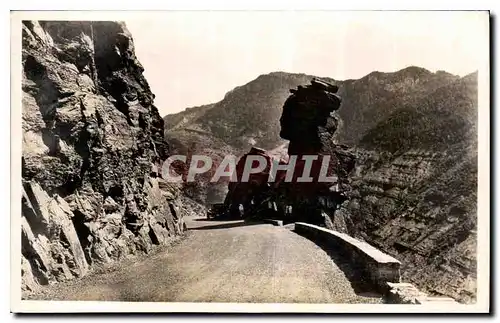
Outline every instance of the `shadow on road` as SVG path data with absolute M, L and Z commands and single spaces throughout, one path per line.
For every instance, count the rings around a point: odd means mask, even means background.
M 195 227 L 188 229 L 191 230 L 204 230 L 225 229 L 239 227 L 259 224 L 263 224 L 260 222 L 245 222 L 240 220 L 236 222 L 228 222 L 230 223 L 225 222 L 220 224 L 215 225 L 211 225 L 199 227 Z
M 197 219 L 193 219 L 193 221 L 202 222 L 212 222 L 216 220 L 213 219 L 203 218 L 199 218 Z
M 357 268 L 349 262 L 348 256 L 340 254 L 339 251 L 334 248 L 330 245 L 324 241 L 312 238 L 294 231 L 297 234 L 313 242 L 326 252 L 331 258 L 338 267 L 343 271 L 347 278 L 350 282 L 353 289 L 356 294 L 360 296 L 371 297 L 380 297 L 381 295 L 375 292 L 375 288 L 373 284 L 369 280 L 363 272 L 361 268 Z
M 230 222 L 243 221 L 240 219 L 231 219 L 213 218 L 209 218 L 211 219 L 205 218 L 196 218 L 198 219 L 193 219 L 193 221 L 200 222 Z

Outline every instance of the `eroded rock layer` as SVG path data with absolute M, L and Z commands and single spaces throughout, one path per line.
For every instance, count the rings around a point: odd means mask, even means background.
M 416 99 L 394 113 L 385 121 L 380 123 L 364 137 L 356 151 L 358 158 L 358 165 L 352 179 L 353 191 L 349 203 L 337 213 L 351 222 L 350 233 L 362 238 L 393 255 L 402 262 L 402 278 L 431 295 L 446 295 L 466 304 L 476 301 L 477 283 L 477 232 L 478 210 L 477 206 L 478 190 L 478 137 L 477 73 L 473 73 L 451 83 L 438 88 L 424 99 Z
M 163 121 L 153 103 L 154 96 L 142 74 L 143 68 L 135 56 L 132 38 L 124 24 L 112 22 L 23 21 L 22 54 L 23 77 L 22 81 L 23 133 L 22 175 L 23 179 L 22 214 L 22 273 L 24 290 L 32 291 L 43 285 L 84 275 L 93 268 L 138 253 L 146 253 L 155 245 L 166 244 L 184 231 L 182 216 L 187 211 L 182 206 L 179 187 L 163 181 L 160 175 L 161 163 L 168 155 L 168 146 L 163 137 Z

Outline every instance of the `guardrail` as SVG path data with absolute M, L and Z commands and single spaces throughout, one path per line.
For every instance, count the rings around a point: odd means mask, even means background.
M 362 272 L 374 284 L 379 292 L 386 293 L 389 287 L 388 282 L 395 283 L 400 283 L 400 269 L 401 263 L 396 259 L 391 256 L 386 254 L 365 242 L 356 239 L 346 234 L 331 230 L 307 223 L 297 222 L 295 225 L 295 232 L 313 240 L 319 240 L 328 244 L 329 247 L 337 249 L 339 254 L 345 258 L 353 268 Z

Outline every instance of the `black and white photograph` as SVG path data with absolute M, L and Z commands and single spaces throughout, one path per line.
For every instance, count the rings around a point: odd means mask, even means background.
M 486 11 L 251 11 L 199 11 L 54 12 L 16 11 L 11 12 L 11 128 L 11 310 L 15 312 L 306 312 L 310 313 L 489 312 L 490 293 L 489 158 L 490 93 L 490 13 Z

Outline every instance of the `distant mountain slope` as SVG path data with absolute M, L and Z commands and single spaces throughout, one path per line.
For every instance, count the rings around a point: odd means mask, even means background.
M 410 98 L 402 104 L 387 118 L 370 129 L 361 139 L 359 144 L 366 148 L 387 150 L 393 152 L 413 148 L 431 149 L 436 151 L 446 149 L 451 145 L 459 143 L 472 144 L 476 140 L 477 128 L 477 73 L 473 73 L 462 78 L 438 88 L 424 96 L 418 95 Z
M 344 144 L 353 145 L 357 144 L 361 138 L 379 122 L 385 119 L 393 112 L 409 103 L 427 96 L 438 88 L 457 80 L 460 77 L 444 72 L 432 73 L 425 69 L 417 67 L 409 67 L 393 73 L 373 72 L 358 80 L 349 80 L 340 83 L 339 93 L 343 99 L 342 107 L 338 112 L 345 126 L 339 131 L 338 140 Z
M 339 214 L 351 221 L 351 234 L 360 236 L 371 243 L 394 255 L 403 262 L 403 276 L 431 293 L 448 295 L 464 302 L 474 301 L 476 292 L 477 181 L 477 72 L 438 88 L 427 96 L 412 99 L 370 130 L 361 140 L 357 149 L 358 159 L 357 175 L 353 178 L 353 197 L 347 206 Z
M 269 149 L 277 146 L 284 141 L 279 136 L 279 120 L 283 103 L 289 95 L 289 89 L 295 88 L 299 85 L 308 83 L 313 76 L 301 74 L 292 74 L 277 72 L 261 76 L 245 85 L 236 88 L 227 93 L 222 101 L 212 104 L 191 108 L 180 113 L 164 116 L 167 138 L 184 138 L 184 131 L 198 131 L 201 136 L 205 133 L 221 140 L 241 154 L 254 145 Z
M 181 112 L 174 114 L 169 115 L 168 118 L 164 116 L 165 128 L 170 130 L 182 128 L 184 126 L 188 124 L 214 106 L 214 104 L 210 104 L 201 106 L 198 107 L 188 108 Z
M 282 72 L 275 72 L 265 75 L 261 75 L 254 80 L 227 93 L 224 99 L 214 104 L 191 108 L 180 113 L 164 116 L 167 137 L 183 139 L 182 130 L 199 131 L 219 139 L 240 152 L 246 152 L 253 144 L 266 149 L 271 149 L 283 143 L 279 135 L 279 121 L 283 103 L 289 95 L 289 90 L 308 83 L 315 76 L 303 74 L 294 74 Z M 410 67 L 394 73 L 374 72 L 358 80 L 335 81 L 329 78 L 324 78 L 339 85 L 343 103 L 339 113 L 343 124 L 339 130 L 337 137 L 341 143 L 355 144 L 374 126 L 395 110 L 413 99 L 427 95 L 439 87 L 459 78 L 445 72 L 432 73 L 424 69 L 416 67 Z

